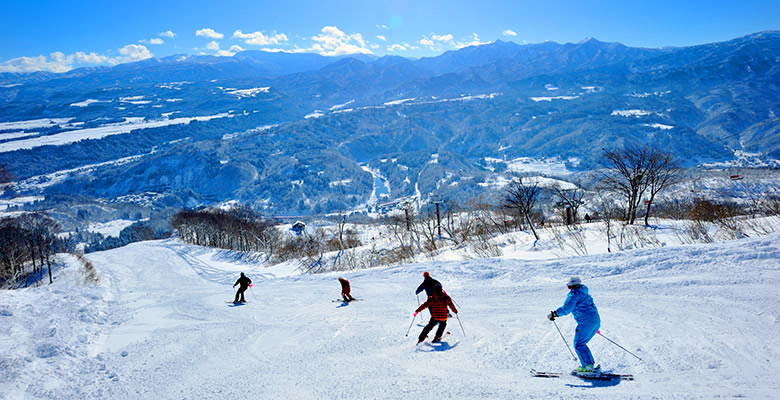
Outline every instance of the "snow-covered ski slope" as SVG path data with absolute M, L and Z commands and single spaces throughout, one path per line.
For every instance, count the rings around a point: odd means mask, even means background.
M 345 304 L 331 302 L 341 293 L 336 274 L 300 276 L 289 271 L 256 268 L 216 255 L 223 254 L 170 240 L 138 243 L 118 249 L 87 255 L 103 275 L 100 287 L 77 285 L 76 263 L 62 256 L 71 265 L 53 285 L 0 293 L 0 398 L 114 399 L 368 399 L 681 398 L 780 398 L 780 233 L 766 236 L 732 241 L 549 260 L 478 259 L 467 261 L 431 262 L 341 274 L 352 282 L 353 295 L 364 300 Z M 601 332 L 645 360 L 640 361 L 597 335 L 590 346 L 605 370 L 635 374 L 636 381 L 590 382 L 570 377 L 551 379 L 530 377 L 529 369 L 566 372 L 577 366 L 546 314 L 562 303 L 567 293 L 565 282 L 571 274 L 579 274 L 590 289 L 603 319 Z M 416 320 L 408 337 L 404 336 L 417 303 L 414 291 L 426 270 L 439 280 L 458 305 L 465 335 L 455 319 L 450 320 L 442 346 L 414 345 L 423 324 Z M 243 307 L 229 307 L 238 271 L 243 271 L 256 282 Z M 570 345 L 575 325 L 570 316 L 556 320 Z

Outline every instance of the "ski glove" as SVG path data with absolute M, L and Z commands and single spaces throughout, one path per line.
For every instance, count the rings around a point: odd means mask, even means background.
M 547 316 L 550 321 L 554 321 L 554 319 L 558 317 L 556 311 L 551 311 L 549 315 Z
M 413 317 L 417 317 L 415 316 L 419 313 L 418 312 L 414 312 Z

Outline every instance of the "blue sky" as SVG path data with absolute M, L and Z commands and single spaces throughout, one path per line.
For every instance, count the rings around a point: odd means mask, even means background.
M 79 66 L 108 65 L 182 53 L 230 56 L 240 50 L 311 52 L 327 55 L 365 53 L 380 56 L 390 54 L 411 57 L 433 56 L 465 46 L 502 40 L 519 43 L 576 42 L 588 37 L 639 47 L 684 46 L 727 40 L 759 31 L 780 29 L 780 1 L 663 0 L 649 1 L 548 0 L 542 1 L 511 0 L 451 1 L 402 0 L 386 1 L 359 0 L 279 1 L 164 1 L 82 1 L 0 0 L 0 33 L 4 39 L 0 51 L 0 72 L 26 72 L 40 70 L 63 72 Z

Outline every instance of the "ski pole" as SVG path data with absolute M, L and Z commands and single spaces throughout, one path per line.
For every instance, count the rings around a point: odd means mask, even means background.
M 465 331 L 459 317 L 458 313 L 455 313 L 456 318 L 458 321 L 462 331 L 464 335 L 465 338 L 466 336 Z
M 253 291 L 252 289 L 253 285 L 251 284 L 249 285 L 250 291 L 251 292 L 254 299 L 257 300 L 256 296 L 255 296 Z
M 461 305 L 458 303 L 453 299 L 454 300 L 452 300 L 455 305 L 458 309 L 462 309 Z
M 411 329 L 412 325 L 413 324 L 415 319 L 416 319 L 416 312 L 413 316 L 413 318 L 407 331 L 405 336 L 409 336 L 408 335 Z
M 629 351 L 622 346 L 612 340 L 601 334 L 600 330 L 596 333 L 618 347 L 637 358 L 641 361 L 643 361 L 644 360 L 633 353 Z
M 574 354 L 568 343 L 554 320 L 552 320 L 562 339 L 566 345 L 567 348 L 570 352 L 572 356 L 574 361 L 576 361 L 578 360 L 576 356 Z

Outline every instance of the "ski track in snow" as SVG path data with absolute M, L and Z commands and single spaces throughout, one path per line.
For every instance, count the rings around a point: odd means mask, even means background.
M 351 281 L 353 295 L 365 301 L 342 304 L 334 301 L 341 293 L 336 274 L 298 275 L 220 258 L 218 253 L 172 240 L 143 242 L 87 256 L 101 272 L 101 286 L 66 285 L 77 269 L 75 261 L 63 255 L 66 265 L 55 284 L 0 293 L 0 398 L 116 399 L 335 398 L 364 399 L 433 398 L 459 399 L 574 398 L 622 399 L 629 398 L 704 398 L 727 397 L 776 398 L 780 393 L 780 328 L 777 321 L 780 273 L 780 233 L 763 237 L 711 244 L 661 248 L 540 261 L 489 259 L 422 263 L 340 274 Z M 532 378 L 529 369 L 566 372 L 576 366 L 554 326 L 544 316 L 562 303 L 567 293 L 564 283 L 571 274 L 580 274 L 593 296 L 602 317 L 602 333 L 644 359 L 644 363 L 597 336 L 589 344 L 603 369 L 636 375 L 636 381 L 588 382 L 569 377 L 557 379 Z M 441 281 L 458 306 L 465 336 L 456 318 L 449 320 L 443 346 L 414 345 L 428 315 L 415 321 L 408 336 L 404 336 L 418 303 L 414 291 L 426 270 Z M 239 270 L 254 280 L 246 306 L 229 308 Z M 569 315 L 556 321 L 571 346 L 575 323 Z

